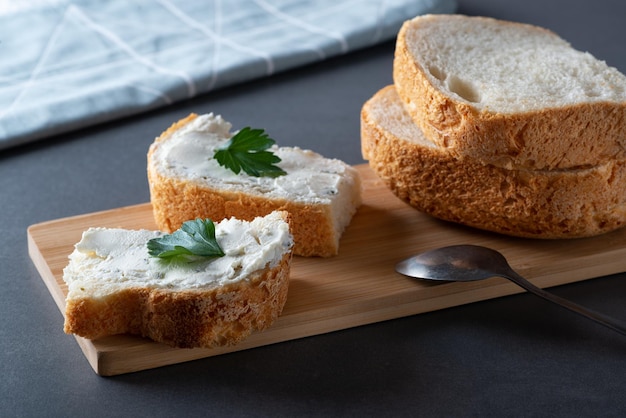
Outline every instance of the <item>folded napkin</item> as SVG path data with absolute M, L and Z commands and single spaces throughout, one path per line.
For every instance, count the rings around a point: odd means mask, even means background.
M 404 20 L 426 13 L 453 13 L 456 9 L 456 0 L 227 0 L 145 0 L 123 1 L 79 0 L 0 0 L 0 150 L 101 122 L 170 104 L 232 84 L 275 73 L 368 46 L 393 38 Z

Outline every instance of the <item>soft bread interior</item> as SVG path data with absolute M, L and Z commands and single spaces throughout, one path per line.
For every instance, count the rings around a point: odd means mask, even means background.
M 505 113 L 524 112 L 548 107 L 572 105 L 577 103 L 599 101 L 621 102 L 626 100 L 626 77 L 617 70 L 587 53 L 576 50 L 567 42 L 552 32 L 535 26 L 480 17 L 450 16 L 433 15 L 411 21 L 406 28 L 405 37 L 407 48 L 435 86 L 479 109 Z

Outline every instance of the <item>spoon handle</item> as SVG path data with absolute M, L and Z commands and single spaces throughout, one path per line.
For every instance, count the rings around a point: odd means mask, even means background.
M 546 291 L 536 286 L 512 270 L 510 275 L 504 276 L 526 290 L 538 296 L 576 313 L 588 318 L 617 332 L 623 335 L 626 335 L 626 325 L 615 319 L 602 314 L 579 305 L 569 300 L 560 297 L 552 293 Z

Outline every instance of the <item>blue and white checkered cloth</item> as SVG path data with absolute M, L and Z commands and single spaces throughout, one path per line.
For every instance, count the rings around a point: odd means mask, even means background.
M 426 13 L 454 13 L 457 0 L 144 0 L 122 1 L 82 0 L 0 0 L 0 149 L 6 148 L 180 101 L 232 84 L 265 76 L 368 46 L 393 38 L 404 20 Z

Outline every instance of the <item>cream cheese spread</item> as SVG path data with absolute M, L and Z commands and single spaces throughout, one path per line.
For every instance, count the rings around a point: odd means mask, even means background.
M 147 242 L 151 239 L 163 235 L 159 231 L 100 228 L 91 228 L 85 231 L 69 257 L 69 264 L 64 270 L 64 279 L 68 286 L 68 299 L 85 292 L 94 297 L 103 296 L 118 289 L 136 287 L 181 290 L 215 287 L 247 279 L 253 273 L 267 267 L 274 268 L 293 245 L 293 239 L 288 224 L 278 213 L 274 212 L 264 217 L 260 217 L 248 222 L 231 218 L 216 224 L 216 238 L 226 255 L 222 257 L 188 263 L 173 263 L 148 255 Z
M 276 164 L 288 174 L 275 178 L 250 176 L 242 172 L 237 174 L 222 166 L 213 158 L 216 148 L 222 145 L 231 138 L 231 124 L 218 115 L 212 113 L 199 116 L 174 133 L 171 138 L 158 144 L 153 153 L 154 162 L 163 177 L 174 177 L 180 180 L 194 182 L 204 186 L 260 195 L 266 198 L 275 198 L 319 204 L 330 203 L 336 196 L 346 194 L 351 195 L 358 182 L 356 189 L 360 190 L 358 174 L 354 168 L 339 160 L 326 158 L 315 152 L 295 147 L 274 147 L 269 149 L 283 161 Z

